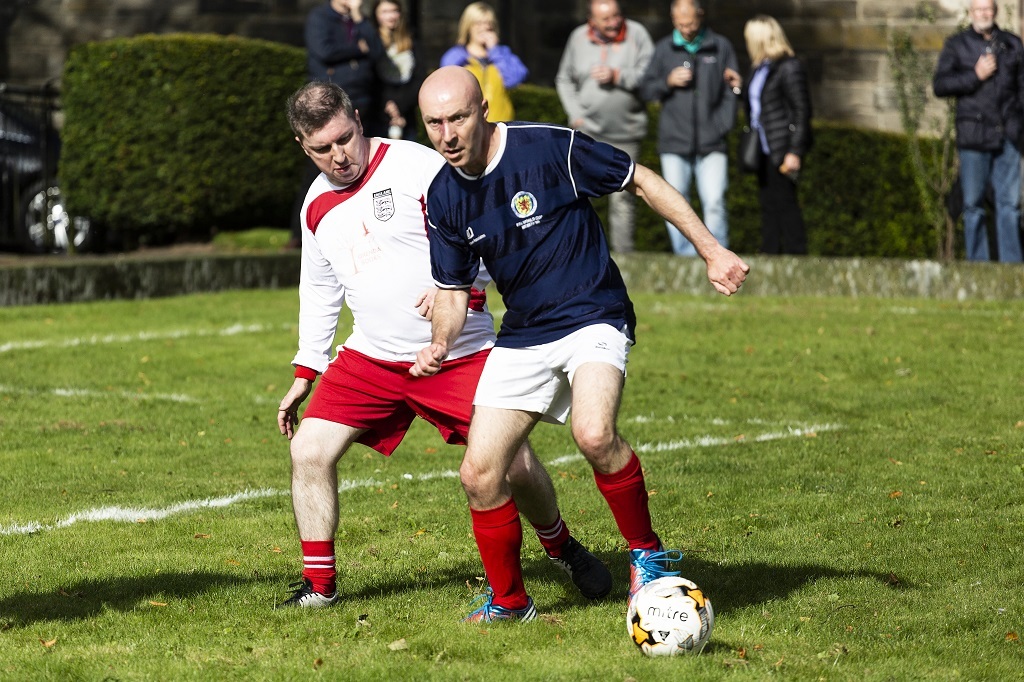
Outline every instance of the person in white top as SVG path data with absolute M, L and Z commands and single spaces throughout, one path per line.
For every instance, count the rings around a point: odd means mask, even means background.
M 287 116 L 301 148 L 322 172 L 309 189 L 301 211 L 302 249 L 299 294 L 299 348 L 294 360 L 295 380 L 278 407 L 278 430 L 290 440 L 293 506 L 304 560 L 302 579 L 283 606 L 326 607 L 338 602 L 334 539 L 339 523 L 336 464 L 352 443 L 359 442 L 387 456 L 394 452 L 417 414 L 435 426 L 448 443 L 465 445 L 476 384 L 495 337 L 492 315 L 487 311 L 483 290 L 488 280 L 478 278 L 470 298 L 466 328 L 453 347 L 444 370 L 424 381 L 409 375 L 417 353 L 431 338 L 431 311 L 435 289 L 430 267 L 426 217 L 426 192 L 435 174 L 446 162 L 437 152 L 416 143 L 368 138 L 347 94 L 336 84 L 312 81 L 291 96 Z M 572 536 L 559 514 L 552 481 L 525 442 L 507 478 L 521 510 L 534 527 L 549 557 L 568 573 L 585 598 L 601 598 L 612 588 L 608 569 Z M 342 305 L 347 302 L 355 320 L 351 334 L 331 361 L 330 354 Z M 298 409 L 312 391 L 312 397 L 299 424 Z

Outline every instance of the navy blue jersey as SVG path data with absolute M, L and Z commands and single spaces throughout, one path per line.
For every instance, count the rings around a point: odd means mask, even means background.
M 446 164 L 434 179 L 427 194 L 432 275 L 439 288 L 469 289 L 482 259 L 507 307 L 497 341 L 498 346 L 522 347 L 551 342 L 585 326 L 603 322 L 626 330 L 630 338 L 634 339 L 635 315 L 620 273 L 609 252 L 601 223 L 589 199 L 621 190 L 632 180 L 634 165 L 626 153 L 569 128 L 544 124 L 516 122 L 501 125 L 501 146 L 482 176 L 472 178 Z

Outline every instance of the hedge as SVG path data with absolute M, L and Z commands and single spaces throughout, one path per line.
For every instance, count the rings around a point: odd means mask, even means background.
M 64 75 L 65 139 L 59 171 L 71 212 L 90 216 L 95 223 L 144 240 L 162 233 L 206 237 L 212 230 L 276 224 L 286 225 L 301 177 L 302 155 L 293 141 L 284 113 L 286 97 L 305 82 L 305 55 L 302 49 L 249 38 L 190 35 L 150 35 L 77 45 L 69 52 Z
M 866 130 L 838 124 L 814 122 L 814 146 L 805 160 L 800 182 L 800 197 L 808 230 L 809 254 L 821 256 L 931 258 L 936 254 L 936 236 L 924 216 L 913 180 L 905 136 Z M 740 172 L 736 163 L 730 163 L 727 208 L 729 215 L 730 248 L 741 253 L 756 253 L 760 245 L 760 213 L 756 176 Z M 553 89 L 522 85 L 511 92 L 517 118 L 565 123 L 566 117 Z M 637 209 L 636 242 L 638 250 L 665 251 L 670 249 L 665 223 L 642 202 Z M 640 163 L 660 171 L 656 142 L 659 106 L 650 105 L 649 133 L 642 146 Z M 730 160 L 737 159 L 736 150 L 741 125 L 737 125 L 729 139 Z M 692 187 L 692 202 L 699 212 L 698 192 Z M 599 211 L 606 216 L 606 202 L 596 202 Z
M 305 79 L 304 50 L 276 43 L 233 37 L 198 35 L 143 36 L 74 46 L 66 63 L 64 147 L 60 171 L 70 209 L 118 232 L 137 235 L 144 241 L 166 233 L 206 238 L 213 230 L 288 225 L 303 162 L 284 118 L 284 101 Z M 936 240 L 926 221 L 914 188 L 904 136 L 815 122 L 815 146 L 805 160 L 800 184 L 811 255 L 933 258 Z M 730 164 L 730 185 L 727 195 L 731 248 L 742 253 L 755 253 L 760 243 L 756 179 Z M 565 123 L 565 116 L 554 89 L 525 85 L 511 91 L 519 119 Z M 665 252 L 670 247 L 663 222 L 641 202 L 637 212 L 637 249 Z M 656 152 L 657 106 L 651 106 L 650 132 L 643 145 L 641 162 L 657 170 L 660 166 Z M 733 159 L 739 125 L 729 141 Z M 595 205 L 603 213 L 608 202 L 599 200 Z

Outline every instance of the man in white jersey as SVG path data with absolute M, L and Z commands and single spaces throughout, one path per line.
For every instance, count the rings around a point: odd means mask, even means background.
M 435 152 L 416 143 L 364 137 L 360 119 L 346 93 L 336 84 L 312 81 L 289 98 L 288 118 L 300 146 L 322 172 L 310 187 L 301 212 L 302 244 L 298 351 L 294 359 L 295 381 L 279 405 L 278 428 L 291 442 L 293 506 L 304 559 L 303 577 L 285 606 L 326 607 L 339 601 L 334 543 L 339 518 L 336 463 L 355 441 L 390 456 L 417 414 L 435 426 L 448 443 L 465 444 L 471 409 L 470 399 L 494 340 L 493 320 L 485 305 L 484 280 L 475 282 L 463 333 L 453 343 L 447 368 L 427 381 L 413 379 L 409 372 L 417 353 L 431 338 L 429 315 L 435 289 L 431 278 L 425 214 L 427 187 L 444 160 Z M 534 527 L 546 552 L 588 598 L 600 598 L 610 591 L 611 575 L 603 564 L 571 536 L 558 511 L 551 480 L 526 443 L 519 450 L 507 477 L 522 510 Z M 330 362 L 331 347 L 343 302 L 347 302 L 355 320 L 352 333 Z M 319 374 L 323 374 L 298 428 L 298 412 Z
M 721 294 L 736 293 L 749 268 L 739 257 L 719 244 L 681 196 L 653 171 L 633 162 L 624 152 L 564 126 L 525 122 L 488 123 L 488 106 L 475 79 L 458 69 L 442 68 L 429 75 L 420 90 L 419 103 L 428 136 L 449 163 L 430 184 L 428 202 L 432 275 L 439 288 L 433 310 L 433 342 L 419 353 L 412 374 L 429 377 L 442 369 L 465 323 L 471 284 L 482 261 L 502 295 L 507 309 L 493 350 L 479 381 L 468 445 L 460 471 L 474 521 L 490 527 L 489 543 L 477 542 L 493 596 L 466 619 L 470 621 L 531 620 L 537 613 L 516 563 L 522 534 L 514 498 L 505 479 L 517 448 L 540 420 L 565 424 L 571 406 L 573 439 L 594 470 L 595 481 L 630 549 L 630 596 L 651 580 L 671 573 L 667 564 L 682 557 L 678 550 L 667 551 L 653 528 L 641 462 L 616 427 L 629 349 L 635 340 L 635 318 L 622 277 L 610 255 L 601 224 L 589 198 L 626 190 L 639 196 L 687 237 L 707 264 L 708 279 Z

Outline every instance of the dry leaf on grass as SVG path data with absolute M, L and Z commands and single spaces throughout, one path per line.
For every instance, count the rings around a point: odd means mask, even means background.
M 388 645 L 389 650 L 396 651 L 405 650 L 409 648 L 407 641 L 403 638 L 402 638 L 392 642 Z
M 149 604 L 156 607 L 166 607 L 168 603 L 154 601 L 150 601 Z
M 50 648 L 54 646 L 57 642 L 57 638 L 53 638 L 52 640 L 45 640 L 41 638 L 39 640 L 42 645 L 46 648 Z

